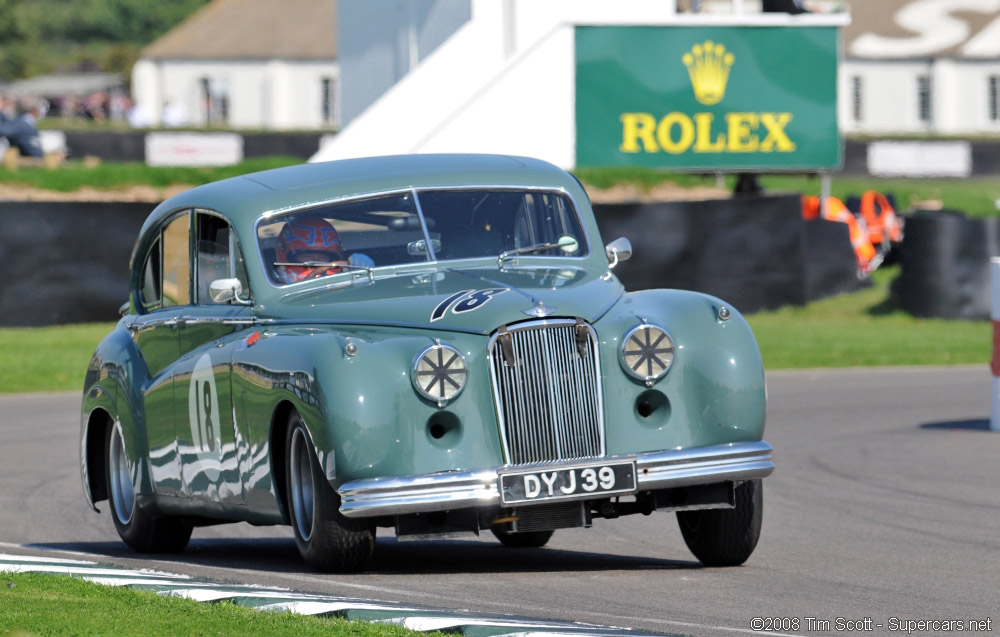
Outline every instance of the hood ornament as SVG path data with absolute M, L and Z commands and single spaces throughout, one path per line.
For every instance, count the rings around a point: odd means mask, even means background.
M 531 317 L 542 318 L 547 317 L 555 313 L 558 308 L 554 307 L 548 307 L 544 305 L 543 301 L 539 300 L 536 306 L 523 310 L 521 312 Z

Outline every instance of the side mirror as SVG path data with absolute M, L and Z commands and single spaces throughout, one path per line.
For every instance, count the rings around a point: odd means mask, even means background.
M 213 302 L 218 303 L 226 303 L 234 300 L 238 303 L 243 304 L 249 304 L 240 298 L 243 293 L 242 284 L 238 278 L 228 278 L 215 280 L 211 282 L 209 290 Z
M 621 237 L 606 245 L 606 253 L 609 263 L 609 269 L 614 268 L 619 262 L 628 260 L 632 255 L 632 247 L 630 242 L 626 237 Z

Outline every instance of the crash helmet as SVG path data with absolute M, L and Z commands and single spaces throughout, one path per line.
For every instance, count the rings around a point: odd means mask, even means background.
M 275 248 L 276 262 L 280 264 L 291 264 L 313 262 L 331 263 L 343 261 L 343 252 L 339 235 L 332 224 L 317 215 L 303 218 L 293 218 L 286 222 L 279 235 Z M 340 268 L 324 266 L 277 265 L 279 274 L 285 282 L 295 282 L 310 278 L 339 272 Z

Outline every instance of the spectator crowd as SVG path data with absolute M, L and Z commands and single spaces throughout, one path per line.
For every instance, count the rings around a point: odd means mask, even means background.
M 15 148 L 21 156 L 40 157 L 44 155 L 37 127 L 37 120 L 43 116 L 45 105 L 43 100 L 29 96 L 23 96 L 16 99 L 3 97 L 0 106 L 0 146 L 5 153 L 8 148 Z

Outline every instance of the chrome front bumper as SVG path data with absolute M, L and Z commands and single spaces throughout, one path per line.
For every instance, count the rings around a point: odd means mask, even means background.
M 359 518 L 496 506 L 500 505 L 497 469 L 472 471 L 458 471 L 407 477 L 367 479 L 343 483 L 338 490 L 342 501 L 340 511 L 346 517 Z M 678 487 L 763 478 L 775 470 L 771 457 L 772 447 L 765 441 L 646 453 L 606 459 L 608 460 L 636 458 L 637 486 L 639 492 Z

